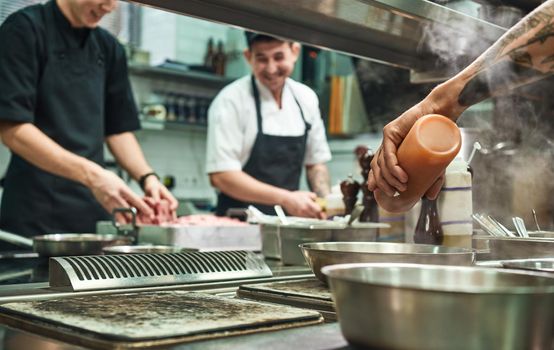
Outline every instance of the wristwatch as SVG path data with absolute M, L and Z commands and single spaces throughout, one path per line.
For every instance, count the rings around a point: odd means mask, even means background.
M 155 172 L 150 172 L 143 175 L 139 178 L 138 183 L 141 189 L 144 191 L 144 187 L 146 179 L 151 176 L 155 176 L 158 180 L 160 179 L 159 175 Z

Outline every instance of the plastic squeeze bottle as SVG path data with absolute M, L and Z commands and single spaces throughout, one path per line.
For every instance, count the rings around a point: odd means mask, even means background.
M 455 123 L 442 115 L 430 114 L 419 118 L 412 127 L 398 149 L 397 158 L 400 166 L 408 175 L 407 190 L 391 197 L 380 191 L 375 192 L 375 199 L 380 206 L 387 211 L 394 213 L 404 212 L 412 208 L 432 185 L 458 153 L 461 146 L 461 134 Z

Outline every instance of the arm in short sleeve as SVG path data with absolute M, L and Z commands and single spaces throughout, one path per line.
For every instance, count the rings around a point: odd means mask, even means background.
M 0 27 L 0 120 L 19 122 L 33 122 L 36 99 L 36 93 L 40 72 L 38 40 L 34 27 L 28 18 L 21 14 L 17 13 L 8 18 Z
M 138 113 L 129 79 L 127 63 L 125 53 L 122 46 L 114 40 L 111 56 L 107 58 L 108 68 L 106 84 L 105 119 L 105 135 L 107 136 L 140 129 L 140 123 L 138 119 Z
M 238 107 L 232 98 L 219 95 L 213 102 L 208 111 L 208 128 L 206 170 L 207 173 L 212 173 L 226 171 L 234 171 L 242 169 L 240 157 L 243 145 L 243 133 L 240 121 L 240 113 Z

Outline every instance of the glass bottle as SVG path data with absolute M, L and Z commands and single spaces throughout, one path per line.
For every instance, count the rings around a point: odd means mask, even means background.
M 444 237 L 438 213 L 436 200 L 431 200 L 426 197 L 422 198 L 420 215 L 416 226 L 413 239 L 415 243 L 428 244 L 441 245 L 443 241 Z

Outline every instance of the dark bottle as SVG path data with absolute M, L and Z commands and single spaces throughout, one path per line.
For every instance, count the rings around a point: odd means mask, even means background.
M 345 215 L 351 214 L 354 207 L 357 201 L 357 196 L 360 188 L 360 184 L 352 178 L 352 175 L 349 175 L 348 178 L 340 183 L 340 188 L 343 195 L 343 200 L 345 207 Z
M 416 226 L 413 238 L 415 243 L 441 245 L 444 237 L 437 209 L 437 204 L 436 200 L 431 200 L 424 197 L 422 199 L 420 215 Z
M 379 218 L 378 205 L 372 192 L 368 189 L 366 183 L 362 187 L 363 198 L 362 199 L 363 210 L 359 218 L 359 222 L 378 222 Z

